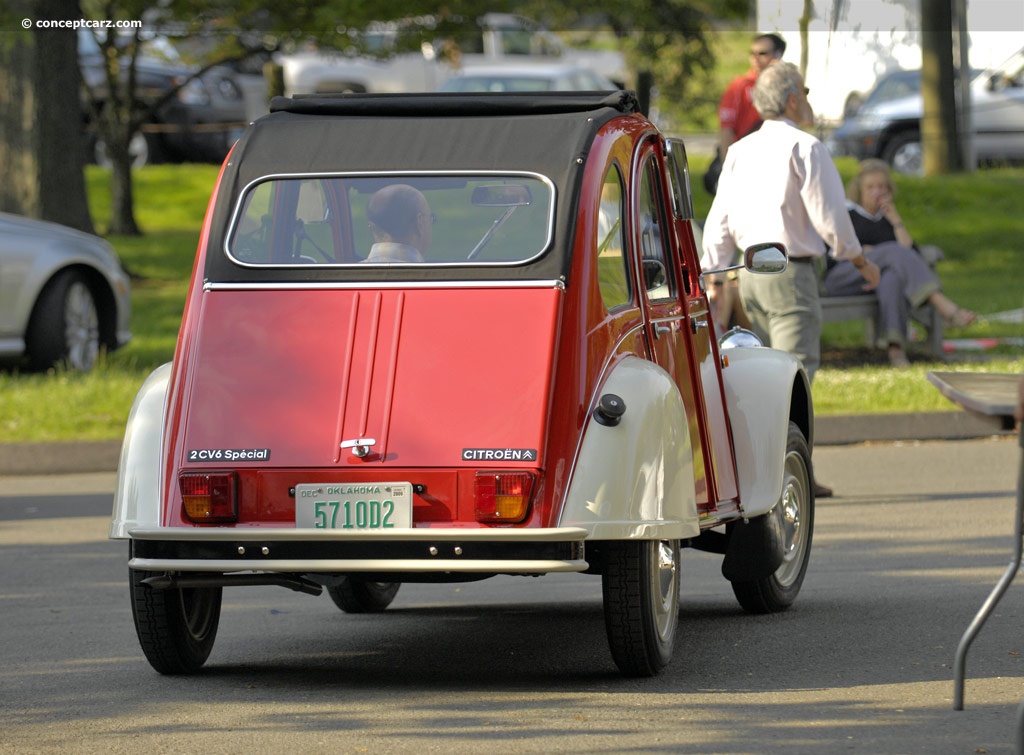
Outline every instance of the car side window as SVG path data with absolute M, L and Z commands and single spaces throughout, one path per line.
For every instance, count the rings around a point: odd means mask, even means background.
M 692 191 L 687 158 L 684 143 L 679 139 L 667 139 L 666 144 L 666 157 L 674 214 L 678 219 L 692 219 L 694 215 L 692 200 Z
M 602 300 L 609 311 L 629 303 L 632 298 L 624 240 L 623 179 L 617 166 L 613 165 L 608 171 L 603 182 L 598 214 L 597 255 L 598 280 Z
M 662 197 L 655 160 L 651 157 L 646 162 L 642 170 L 638 210 L 642 275 L 648 298 L 651 302 L 674 298 L 676 289 L 674 273 L 667 256 L 668 245 L 665 237 L 668 220 L 665 213 L 665 204 Z
M 313 179 L 294 182 L 296 190 L 292 199 L 295 212 L 283 223 L 274 215 L 281 198 L 273 182 L 260 183 L 249 195 L 244 209 L 240 216 L 232 250 L 238 259 L 251 264 L 269 264 L 284 262 L 293 262 L 299 264 L 320 264 L 334 262 L 337 254 L 324 182 Z

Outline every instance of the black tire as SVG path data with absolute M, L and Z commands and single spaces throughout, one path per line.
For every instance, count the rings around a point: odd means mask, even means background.
M 327 587 L 328 594 L 336 605 L 346 613 L 374 613 L 384 611 L 394 599 L 402 583 L 391 583 L 364 581 L 349 577 L 345 577 L 339 585 Z
M 128 150 L 131 161 L 131 167 L 138 168 L 159 162 L 159 148 L 155 140 L 157 135 L 150 136 L 139 131 L 133 134 L 130 141 Z M 93 160 L 98 166 L 108 169 L 112 167 L 112 162 L 108 154 L 105 140 L 101 137 L 97 137 L 93 144 Z
M 628 540 L 603 543 L 604 567 L 602 582 L 606 629 L 612 656 L 621 673 L 630 677 L 653 677 L 670 662 L 673 651 L 679 611 L 680 552 L 678 541 L 650 541 Z
M 882 158 L 891 165 L 894 171 L 902 174 L 919 176 L 923 174 L 923 154 L 920 135 L 916 130 L 900 132 L 892 137 L 885 146 Z
M 151 573 L 130 570 L 133 617 L 139 641 L 146 658 L 154 669 L 163 675 L 185 675 L 194 673 L 202 667 L 210 655 L 218 630 L 222 598 L 222 587 L 154 589 L 141 582 Z
M 59 273 L 44 287 L 35 305 L 26 334 L 26 348 L 31 368 L 43 370 L 62 363 L 69 369 L 85 372 L 91 370 L 98 356 L 102 344 L 101 339 L 100 318 L 96 295 L 84 273 L 70 268 Z
M 732 588 L 737 599 L 745 611 L 752 613 L 773 613 L 785 610 L 794 602 L 802 586 L 810 556 L 814 521 L 813 479 L 810 450 L 802 431 L 795 423 L 790 421 L 783 474 L 783 491 L 779 502 L 768 516 L 776 516 L 776 523 L 782 533 L 783 561 L 775 572 L 764 578 L 748 581 L 732 581 Z

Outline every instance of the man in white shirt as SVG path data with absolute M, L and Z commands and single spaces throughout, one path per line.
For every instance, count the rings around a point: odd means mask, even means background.
M 778 275 L 740 275 L 740 289 L 743 305 L 755 332 L 770 346 L 795 354 L 812 380 L 820 362 L 821 314 L 816 260 L 830 247 L 838 259 L 851 259 L 865 280 L 865 291 L 877 286 L 880 269 L 864 257 L 848 214 L 842 180 L 824 144 L 796 125 L 810 121 L 811 113 L 804 82 L 795 65 L 779 61 L 762 71 L 752 92 L 753 103 L 765 121 L 760 129 L 733 144 L 727 153 L 718 188 L 704 228 L 702 268 L 707 271 L 731 265 L 737 251 L 759 242 L 779 241 L 785 244 L 791 260 L 786 272 Z

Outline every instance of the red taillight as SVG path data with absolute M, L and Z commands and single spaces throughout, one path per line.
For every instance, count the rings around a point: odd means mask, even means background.
M 201 523 L 213 523 L 236 522 L 238 517 L 237 504 L 237 475 L 233 472 L 188 472 L 179 474 L 179 483 L 181 491 L 185 516 L 192 522 Z
M 535 480 L 533 472 L 477 472 L 475 479 L 475 503 L 476 519 L 481 522 L 497 523 L 514 523 L 522 521 L 526 516 Z

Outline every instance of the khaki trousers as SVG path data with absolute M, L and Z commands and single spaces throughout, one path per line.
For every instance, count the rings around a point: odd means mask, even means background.
M 810 381 L 820 365 L 820 346 L 822 319 L 819 295 L 818 265 L 814 263 L 790 261 L 785 272 L 778 274 L 758 274 L 742 271 L 740 275 L 740 291 L 744 310 L 751 322 L 754 331 L 767 345 L 793 354 L 803 365 Z

